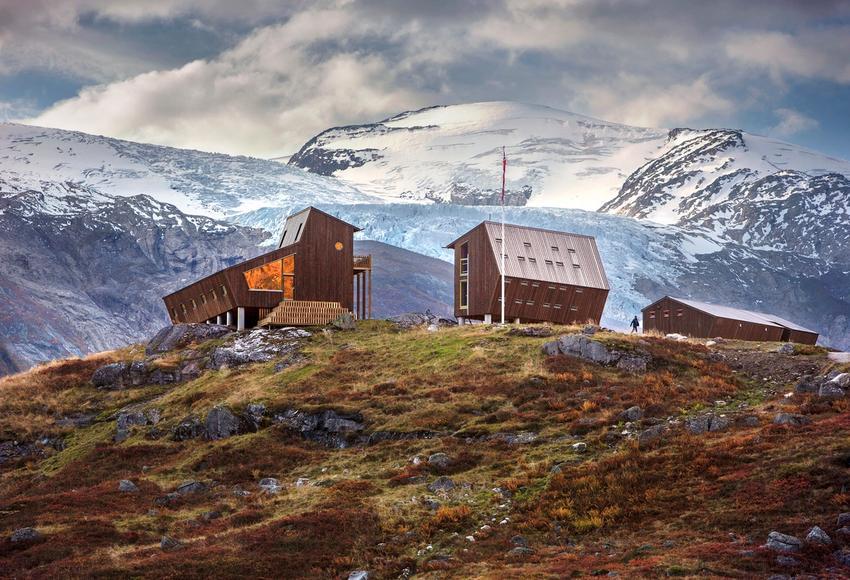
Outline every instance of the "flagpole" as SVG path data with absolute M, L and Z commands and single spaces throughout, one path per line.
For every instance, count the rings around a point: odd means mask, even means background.
M 501 324 L 505 325 L 505 273 L 505 208 L 505 184 L 506 164 L 507 164 L 504 146 L 503 149 L 503 155 L 502 166 L 503 172 L 502 179 L 501 202 L 501 243 L 500 247 L 501 263 Z

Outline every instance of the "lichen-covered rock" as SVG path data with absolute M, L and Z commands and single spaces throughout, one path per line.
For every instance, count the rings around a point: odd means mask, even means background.
M 625 410 L 620 413 L 617 418 L 620 421 L 628 422 L 632 422 L 640 420 L 643 416 L 643 410 L 638 406 L 633 406 Z
M 190 480 L 180 484 L 175 491 L 180 495 L 187 495 L 204 491 L 208 488 L 205 483 L 199 482 L 195 480 Z
M 36 541 L 42 538 L 42 534 L 36 529 L 32 527 L 26 527 L 14 530 L 9 539 L 11 543 L 23 543 Z
M 277 494 L 281 490 L 281 486 L 279 482 L 276 478 L 272 478 L 264 478 L 260 480 L 259 485 L 260 489 L 264 492 L 268 494 Z
M 144 361 L 135 361 L 131 362 L 120 362 L 107 364 L 95 370 L 91 379 L 92 384 L 99 389 L 112 390 L 118 390 L 147 385 L 157 385 L 177 383 L 184 380 L 180 369 L 163 369 Z
M 445 476 L 440 476 L 430 483 L 426 487 L 429 492 L 434 493 L 441 491 L 450 491 L 456 487 L 454 482 L 449 478 Z
M 442 452 L 438 452 L 433 454 L 428 457 L 428 464 L 433 467 L 440 469 L 444 469 L 450 466 L 451 461 L 448 455 Z
M 252 363 L 266 362 L 293 353 L 299 349 L 303 339 L 312 336 L 308 331 L 296 328 L 284 328 L 271 330 L 258 328 L 246 333 L 236 334 L 229 343 L 214 349 L 210 359 L 210 366 L 216 369 L 231 367 Z
M 730 427 L 731 421 L 727 418 L 722 416 L 708 415 L 703 415 L 686 420 L 684 424 L 685 430 L 694 435 L 710 432 L 716 432 L 725 430 Z
M 161 414 L 158 409 L 143 410 L 129 408 L 119 412 L 116 421 L 116 432 L 112 439 L 116 442 L 121 442 L 129 438 L 132 426 L 142 426 L 155 425 L 159 422 Z
M 773 423 L 777 425 L 782 425 L 801 426 L 810 423 L 810 419 L 802 415 L 780 412 L 775 415 Z
M 658 440 L 669 430 L 665 424 L 658 424 L 647 429 L 641 432 L 638 437 L 638 444 L 642 447 L 649 445 Z
M 818 526 L 814 526 L 808 531 L 806 538 L 806 542 L 810 544 L 821 545 L 828 545 L 832 544 L 832 540 L 826 532 Z
M 441 317 L 430 312 L 430 310 L 425 312 L 414 312 L 406 313 L 389 318 L 388 320 L 393 323 L 398 327 L 402 329 L 409 329 L 421 326 L 427 326 L 433 324 L 439 326 L 453 326 L 457 325 L 457 321 L 452 319 Z
M 174 538 L 166 535 L 161 537 L 160 548 L 164 551 L 173 551 L 182 548 L 183 544 L 181 542 Z
M 175 441 L 184 441 L 197 438 L 204 434 L 204 425 L 196 415 L 190 415 L 182 420 L 174 427 L 171 439 Z
M 217 440 L 227 438 L 241 433 L 245 431 L 244 425 L 242 419 L 236 416 L 229 408 L 222 406 L 217 406 L 210 410 L 206 417 L 204 429 L 205 437 L 210 440 Z
M 793 536 L 774 531 L 770 532 L 766 543 L 766 547 L 774 551 L 791 552 L 798 552 L 802 547 L 802 541 Z
M 784 343 L 778 347 L 776 352 L 780 354 L 791 355 L 795 354 L 795 349 L 794 344 L 790 343 Z
M 513 327 L 509 329 L 507 334 L 511 336 L 534 337 L 550 337 L 554 333 L 551 327 L 547 326 L 528 326 L 524 327 Z
M 356 320 L 351 312 L 347 312 L 340 315 L 330 323 L 331 326 L 339 330 L 352 330 L 356 329 Z
M 638 351 L 632 352 L 622 352 L 615 349 L 610 349 L 601 342 L 582 334 L 563 335 L 556 340 L 545 343 L 541 349 L 548 355 L 562 354 L 579 358 L 601 365 L 616 366 L 621 370 L 634 374 L 645 373 L 651 358 L 648 353 Z
M 125 493 L 131 493 L 138 492 L 139 490 L 138 486 L 130 480 L 120 480 L 118 488 L 119 491 Z
M 294 409 L 286 409 L 274 416 L 275 421 L 300 434 L 303 438 L 321 443 L 327 447 L 338 448 L 346 448 L 356 440 L 358 434 L 363 431 L 365 427 L 362 416 L 356 413 L 339 413 L 333 410 L 328 410 L 312 413 Z
M 843 398 L 846 394 L 844 390 L 836 384 L 828 382 L 822 385 L 821 385 L 818 391 L 818 397 L 826 399 L 838 399 Z
M 233 331 L 225 325 L 205 324 L 190 324 L 182 323 L 164 327 L 147 343 L 145 351 L 148 356 L 165 353 L 176 349 L 185 347 L 193 343 L 199 343 L 225 336 Z

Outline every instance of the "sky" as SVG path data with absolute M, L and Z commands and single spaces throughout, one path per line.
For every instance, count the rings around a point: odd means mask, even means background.
M 373 122 L 403 111 L 439 104 L 499 100 L 541 104 L 616 122 L 649 127 L 734 127 L 796 143 L 850 160 L 850 0 L 487 0 L 239 0 L 0 0 L 0 121 L 14 121 L 186 148 L 267 157 L 290 155 L 316 134 L 332 126 Z

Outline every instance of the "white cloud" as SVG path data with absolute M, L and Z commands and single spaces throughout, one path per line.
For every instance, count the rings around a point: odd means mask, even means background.
M 779 108 L 774 111 L 779 121 L 775 126 L 770 129 L 770 134 L 783 137 L 787 137 L 819 127 L 819 122 L 815 119 L 789 108 Z
M 602 119 L 640 126 L 659 127 L 685 124 L 709 114 L 726 114 L 732 112 L 734 105 L 732 101 L 720 95 L 711 85 L 707 77 L 703 76 L 692 81 L 670 85 L 660 84 L 652 79 L 623 74 L 609 82 L 591 82 L 580 88 L 576 104 L 583 109 Z

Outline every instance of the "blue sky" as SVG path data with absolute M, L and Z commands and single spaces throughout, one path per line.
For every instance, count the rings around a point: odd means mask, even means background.
M 404 110 L 439 104 L 485 100 L 511 100 L 543 104 L 612 121 L 655 127 L 736 127 L 798 143 L 845 159 L 850 158 L 850 2 L 771 0 L 692 2 L 680 0 L 431 0 L 315 0 L 311 1 L 231 0 L 0 0 L 0 118 L 183 147 L 264 156 L 290 154 L 317 132 L 334 125 L 370 122 Z

